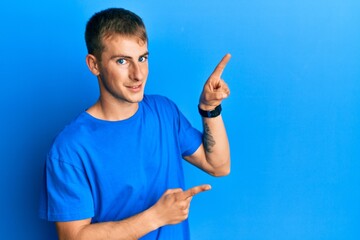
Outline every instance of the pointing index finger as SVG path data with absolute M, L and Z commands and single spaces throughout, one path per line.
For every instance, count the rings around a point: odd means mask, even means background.
M 218 64 L 214 70 L 212 74 L 213 76 L 220 77 L 222 73 L 225 68 L 231 57 L 230 53 L 226 54 Z
M 211 189 L 211 186 L 207 184 L 203 184 L 205 185 L 201 185 L 199 186 L 193 187 L 187 190 L 182 193 L 185 200 L 186 199 L 192 197 L 197 194 L 201 192 L 207 191 Z

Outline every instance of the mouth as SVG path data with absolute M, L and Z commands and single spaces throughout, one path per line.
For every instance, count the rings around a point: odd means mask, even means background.
M 127 86 L 127 88 L 128 88 L 132 91 L 137 92 L 141 90 L 142 88 L 142 84 L 138 84 L 140 85 Z

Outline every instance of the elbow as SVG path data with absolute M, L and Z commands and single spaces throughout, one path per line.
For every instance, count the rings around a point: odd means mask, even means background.
M 225 164 L 227 165 L 214 169 L 212 170 L 214 171 L 209 172 L 209 174 L 215 177 L 222 177 L 227 176 L 229 175 L 231 170 L 230 165 L 231 164 Z
M 215 159 L 212 159 L 206 158 L 207 165 L 200 168 L 202 169 L 210 175 L 214 177 L 222 177 L 226 176 L 230 174 L 231 165 L 230 156 L 225 156 L 227 157 L 223 157 L 213 160 Z
M 224 177 L 229 175 L 230 173 L 230 168 L 227 168 L 229 169 L 215 171 L 212 173 L 211 174 L 212 176 L 217 177 Z

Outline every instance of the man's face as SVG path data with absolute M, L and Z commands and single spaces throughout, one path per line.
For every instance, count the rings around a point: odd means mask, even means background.
M 102 42 L 104 47 L 99 64 L 100 74 L 99 74 L 101 97 L 107 101 L 113 102 L 116 101 L 120 103 L 139 103 L 143 98 L 145 86 L 148 74 L 148 53 L 147 42 L 145 42 L 136 37 L 125 37 L 118 34 L 114 34 L 109 37 L 104 39 Z

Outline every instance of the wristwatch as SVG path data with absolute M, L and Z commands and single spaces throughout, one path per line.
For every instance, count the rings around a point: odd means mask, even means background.
M 214 108 L 216 109 L 209 111 L 202 110 L 198 105 L 198 110 L 201 116 L 204 117 L 209 118 L 213 118 L 219 116 L 222 110 L 221 104 Z

